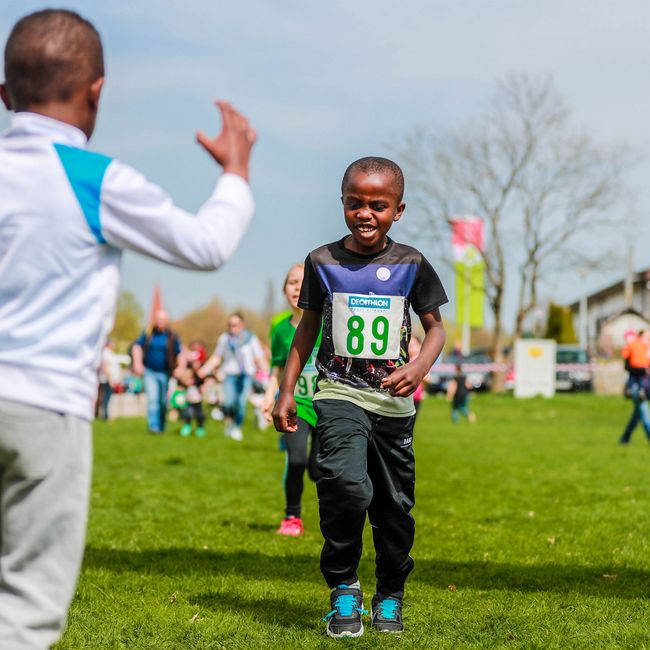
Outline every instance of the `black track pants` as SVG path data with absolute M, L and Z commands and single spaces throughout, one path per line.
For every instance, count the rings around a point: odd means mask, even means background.
M 283 434 L 286 447 L 287 461 L 284 482 L 286 501 L 286 508 L 285 513 L 286 517 L 292 516 L 301 517 L 301 502 L 304 485 L 304 473 L 306 468 L 311 480 L 317 481 L 320 475 L 316 465 L 316 457 L 318 449 L 317 437 L 313 428 L 310 424 L 301 418 L 297 418 L 298 430 L 294 433 Z M 311 438 L 311 448 L 308 454 L 309 439 Z
M 321 528 L 325 541 L 321 556 L 321 570 L 330 588 L 343 583 L 349 584 L 357 580 L 357 569 L 362 551 L 362 534 L 367 512 L 372 527 L 376 558 L 377 592 L 402 598 L 405 580 L 415 564 L 409 554 L 414 541 L 414 521 L 410 513 L 414 503 L 415 462 L 412 445 L 414 416 L 397 418 L 380 416 L 346 401 L 324 398 L 313 403 L 318 416 L 317 433 L 319 441 L 317 464 L 322 476 L 317 482 Z
M 186 408 L 181 411 L 181 416 L 183 420 L 186 424 L 191 424 L 193 417 L 196 421 L 199 427 L 203 427 L 205 422 L 205 416 L 203 410 L 202 403 L 189 403 Z

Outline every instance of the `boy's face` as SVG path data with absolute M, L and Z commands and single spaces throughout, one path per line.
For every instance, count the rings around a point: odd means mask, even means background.
M 394 177 L 391 172 L 368 173 L 357 171 L 352 173 L 343 189 L 342 200 L 346 224 L 352 235 L 345 243 L 347 249 L 363 254 L 371 254 L 381 251 L 386 245 L 386 236 L 393 223 L 400 219 L 406 206 L 400 199 Z

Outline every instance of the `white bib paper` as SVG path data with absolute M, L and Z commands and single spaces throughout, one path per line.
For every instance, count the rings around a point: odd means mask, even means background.
M 364 295 L 334 292 L 333 297 L 333 319 L 332 326 L 334 349 L 336 356 L 370 359 L 397 359 L 400 354 L 400 334 L 404 311 L 404 297 L 397 296 Z
M 302 372 L 297 381 L 294 395 L 297 397 L 309 399 L 313 399 L 315 391 L 317 386 L 318 374 L 317 370 Z
M 319 373 L 315 365 L 316 355 L 314 351 L 304 367 L 302 372 L 297 381 L 294 393 L 294 396 L 309 399 L 313 399 L 317 387 L 318 377 Z

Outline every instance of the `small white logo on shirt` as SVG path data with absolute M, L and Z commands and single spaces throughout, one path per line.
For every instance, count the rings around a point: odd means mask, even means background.
M 406 447 L 412 444 L 413 438 L 414 437 L 408 437 L 403 439 L 400 446 L 402 447 Z
M 377 278 L 381 281 L 386 281 L 391 277 L 391 273 L 389 269 L 385 267 L 379 267 L 376 272 L 376 274 Z

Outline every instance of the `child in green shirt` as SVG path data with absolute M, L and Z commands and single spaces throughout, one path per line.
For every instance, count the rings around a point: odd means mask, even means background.
M 306 468 L 312 481 L 316 481 L 320 477 L 316 468 L 317 440 L 315 435 L 316 417 L 312 402 L 318 375 L 315 364 L 319 341 L 298 378 L 294 395 L 297 407 L 297 431 L 291 434 L 283 433 L 283 441 L 286 452 L 286 467 L 284 477 L 284 484 L 286 500 L 285 517 L 276 533 L 283 535 L 296 537 L 303 534 L 304 528 L 301 516 L 301 501 L 304 484 L 304 473 Z M 297 305 L 304 274 L 304 264 L 296 264 L 289 269 L 284 285 L 284 294 L 292 310 L 284 313 L 273 319 L 270 333 L 271 347 L 271 376 L 264 400 L 263 409 L 270 421 L 270 412 L 278 389 L 280 375 L 284 368 L 294 335 L 303 312 Z M 308 454 L 309 441 L 311 437 L 311 447 Z

